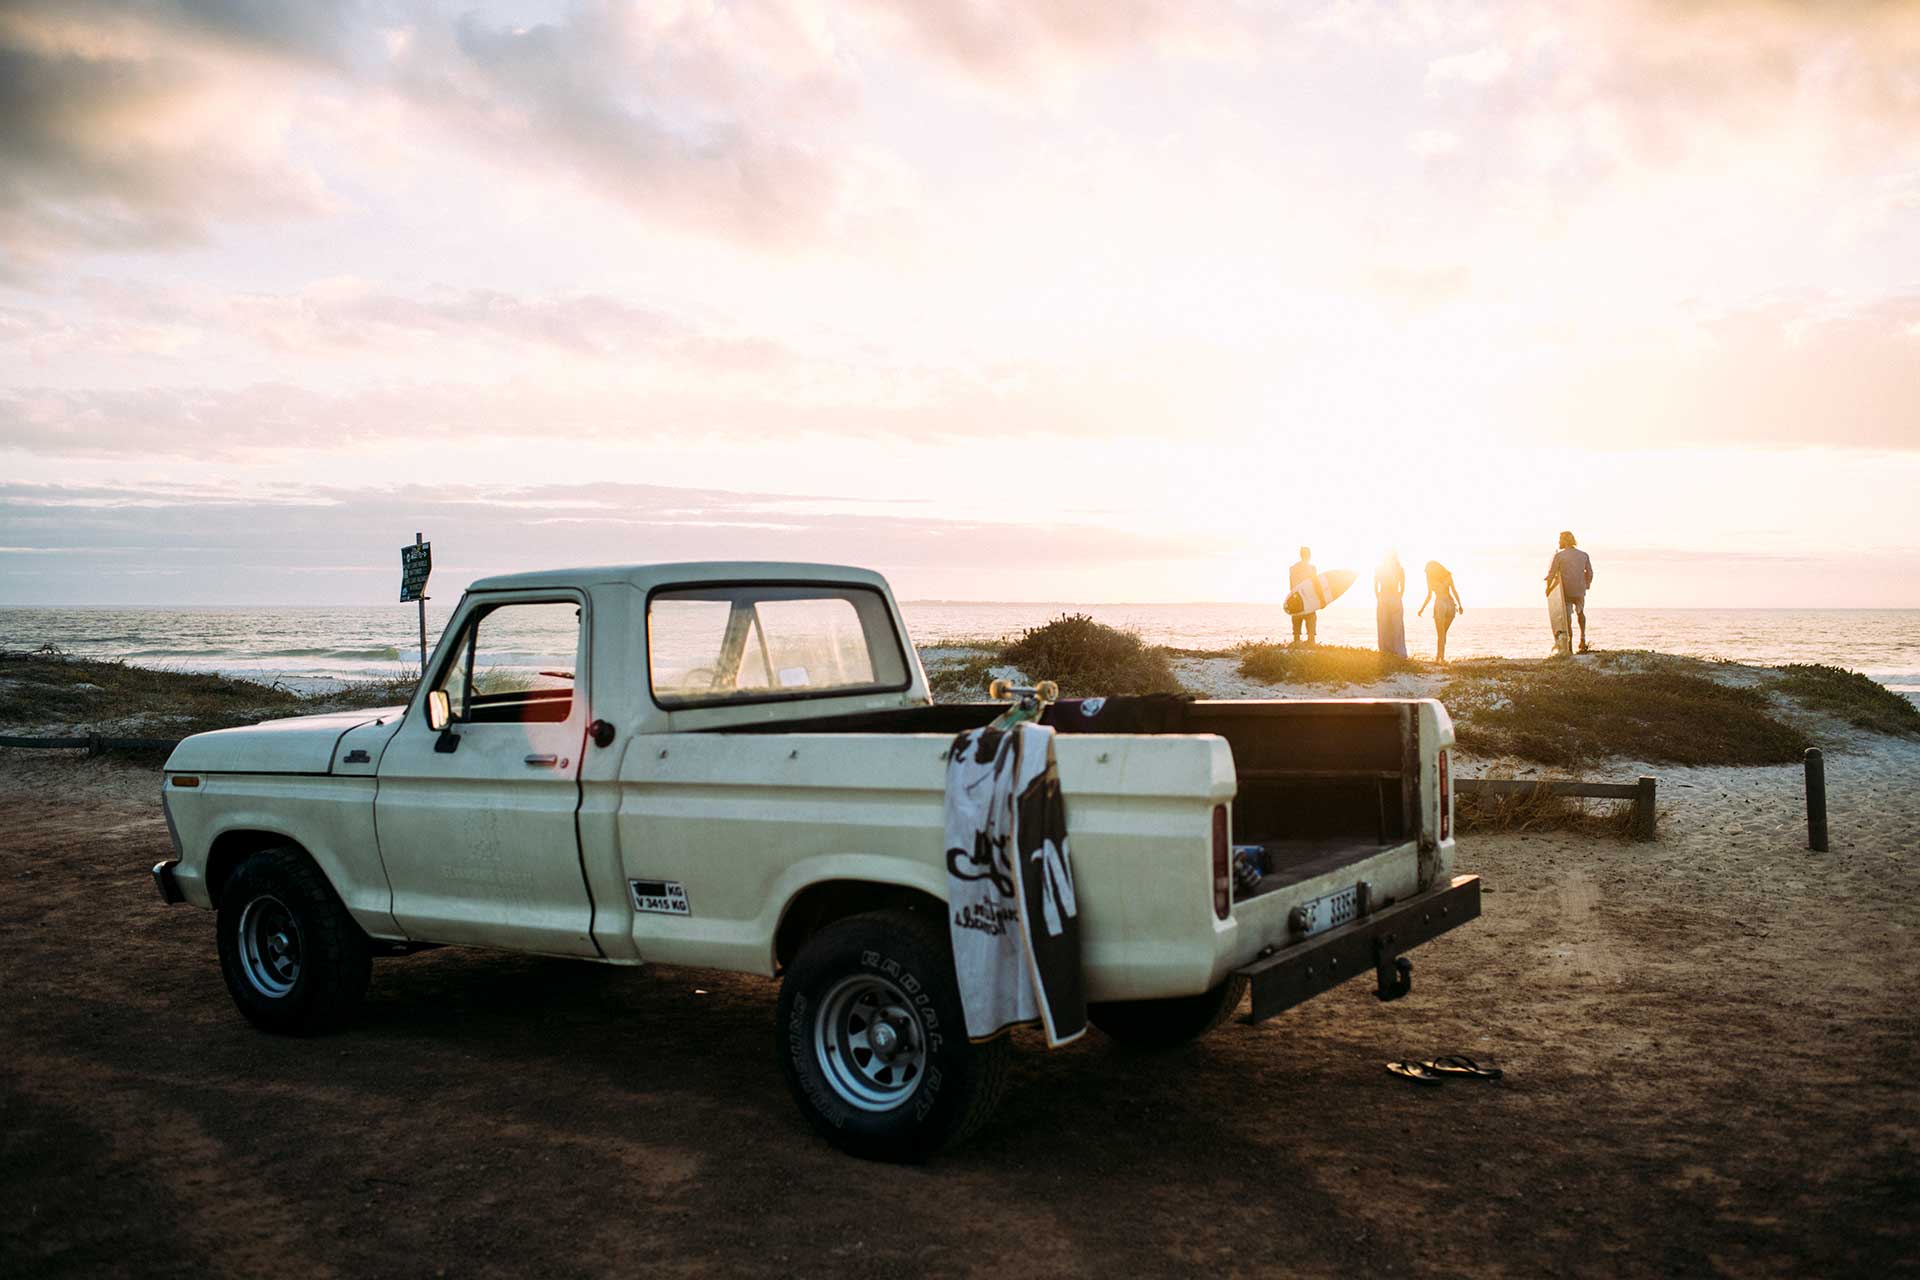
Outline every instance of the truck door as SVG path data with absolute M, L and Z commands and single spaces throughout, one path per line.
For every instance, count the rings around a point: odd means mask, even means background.
M 381 757 L 375 811 L 377 837 L 392 892 L 393 916 L 410 937 L 425 941 L 478 944 L 551 954 L 593 956 L 592 903 L 582 872 L 576 823 L 580 795 L 578 776 L 589 711 L 583 597 L 573 591 L 471 595 L 456 618 L 453 642 L 436 653 L 427 689 L 446 694 L 450 719 L 444 731 L 430 726 L 425 696 L 419 698 Z

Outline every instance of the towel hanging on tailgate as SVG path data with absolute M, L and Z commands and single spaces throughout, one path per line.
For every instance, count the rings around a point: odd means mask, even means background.
M 1080 929 L 1063 804 L 1054 755 L 1052 729 L 1026 722 L 1008 730 L 990 727 L 960 733 L 948 753 L 945 817 L 951 937 L 956 971 L 970 1039 L 985 1039 L 1019 1023 L 1040 1022 L 1051 1048 L 1069 1043 L 1084 1033 L 1086 1001 L 1080 954 Z

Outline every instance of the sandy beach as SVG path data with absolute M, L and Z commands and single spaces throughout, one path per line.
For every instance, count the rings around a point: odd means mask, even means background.
M 0 1262 L 9 1274 L 247 1274 L 299 1255 L 317 1275 L 385 1274 L 395 1259 L 460 1259 L 459 1271 L 495 1276 L 663 1266 L 679 1274 L 1097 1274 L 1115 1271 L 1486 1274 L 1879 1274 L 1920 1247 L 1914 1207 L 1920 1140 L 1906 1075 L 1920 1042 L 1920 966 L 1910 944 L 1920 920 L 1920 741 L 1863 733 L 1836 721 L 1808 726 L 1827 750 L 1833 851 L 1807 852 L 1799 767 L 1681 768 L 1614 759 L 1605 776 L 1659 776 L 1659 835 L 1650 844 L 1564 832 L 1464 837 L 1459 867 L 1486 877 L 1485 917 L 1420 952 L 1413 997 L 1384 1007 L 1357 983 L 1256 1028 L 1234 1025 L 1174 1055 L 1140 1058 L 1096 1034 L 1062 1053 L 1020 1052 L 1010 1101 L 978 1140 L 936 1164 L 846 1186 L 847 1165 L 793 1115 L 763 1041 L 776 987 L 759 979 L 654 968 L 633 973 L 455 948 L 380 964 L 362 1025 L 319 1043 L 263 1037 L 233 1014 L 212 959 L 211 918 L 158 904 L 145 869 L 168 851 L 153 767 L 68 753 L 2 751 L 0 869 L 9 886 L 0 951 L 0 1188 L 17 1210 L 0 1229 Z M 1278 690 L 1239 678 L 1226 658 L 1177 658 L 1182 680 L 1215 696 L 1410 696 L 1430 692 L 1436 674 L 1401 675 L 1368 687 Z M 1385 1073 L 1386 1060 L 1448 1051 L 1501 1065 L 1505 1080 L 1420 1089 Z M 1461 771 L 1525 776 L 1523 763 L 1462 758 Z

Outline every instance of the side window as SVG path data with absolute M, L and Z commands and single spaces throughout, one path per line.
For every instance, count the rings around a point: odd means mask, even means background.
M 453 720 L 470 724 L 566 721 L 572 712 L 580 627 L 580 606 L 573 601 L 504 604 L 478 614 L 468 621 L 447 666 L 442 670 L 434 687 L 447 693 Z
M 775 584 L 669 589 L 655 592 L 648 605 L 649 673 L 656 701 L 663 706 L 694 706 L 773 697 L 802 697 L 905 688 L 909 680 L 907 665 L 882 594 L 868 588 Z

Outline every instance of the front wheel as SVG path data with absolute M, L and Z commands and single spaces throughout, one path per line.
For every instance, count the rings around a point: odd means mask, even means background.
M 799 1107 L 818 1131 L 835 1146 L 859 1157 L 904 1162 L 921 1160 L 964 1139 L 985 1122 L 1005 1090 L 1010 1049 L 1006 1035 L 978 1045 L 969 1042 L 947 937 L 926 917 L 892 909 L 853 917 L 829 925 L 805 944 L 784 978 L 778 1005 L 778 1048 L 782 1069 Z
M 281 1034 L 310 1034 L 342 1024 L 358 1006 L 371 980 L 371 946 L 320 871 L 299 850 L 278 847 L 250 855 L 234 872 L 222 891 L 218 912 L 217 946 L 223 977 L 239 1010 L 258 1027 Z
M 1211 990 L 1193 996 L 1089 1004 L 1088 1020 L 1116 1041 L 1138 1049 L 1168 1049 L 1197 1039 L 1223 1024 L 1238 1007 L 1249 986 L 1249 979 L 1233 975 Z

